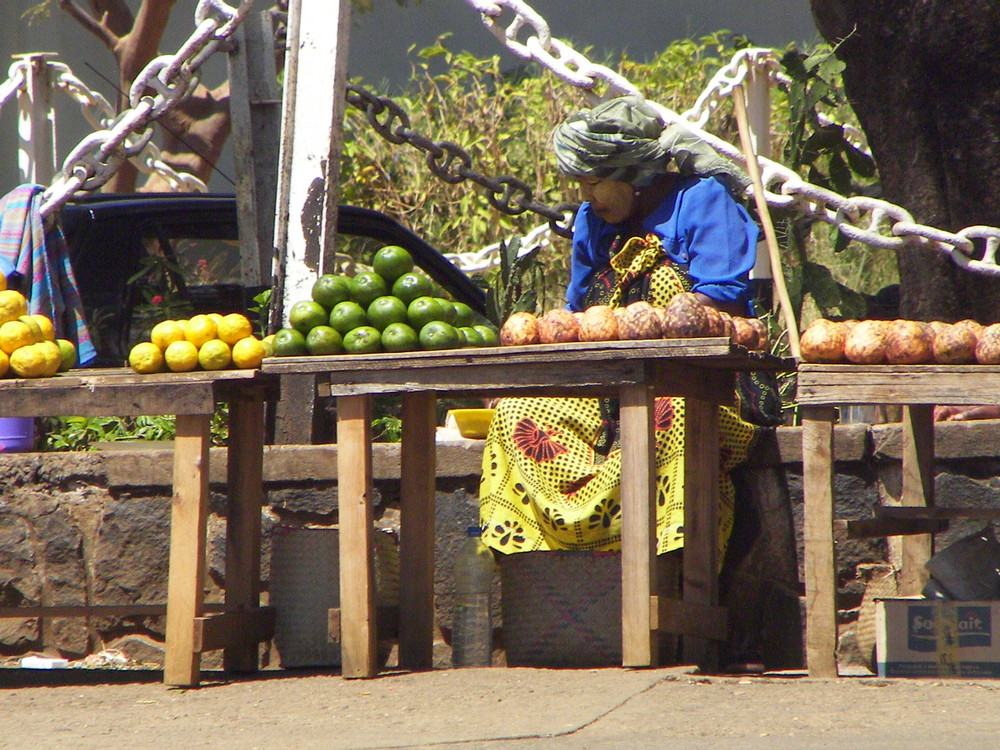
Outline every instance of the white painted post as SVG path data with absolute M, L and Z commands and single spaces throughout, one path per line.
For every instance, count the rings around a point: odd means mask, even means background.
M 284 322 L 293 301 L 309 298 L 313 281 L 328 268 L 332 270 L 335 253 L 339 177 L 347 78 L 350 0 L 292 0 L 289 4 L 288 32 L 275 230 L 276 269 L 282 295 L 274 311 Z
M 50 183 L 55 173 L 55 118 L 52 106 L 52 84 L 48 61 L 57 57 L 57 53 L 30 53 L 13 57 L 27 61 L 25 90 L 18 96 L 18 156 L 19 178 L 22 184 L 31 183 L 46 185 Z

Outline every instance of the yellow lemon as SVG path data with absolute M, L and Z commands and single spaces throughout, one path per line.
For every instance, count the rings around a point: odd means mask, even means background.
M 198 362 L 204 370 L 210 371 L 226 369 L 232 361 L 230 345 L 219 339 L 212 339 L 207 341 L 199 348 L 198 357 Z
M 45 362 L 45 377 L 52 377 L 58 372 L 62 364 L 62 354 L 58 345 L 53 341 L 43 340 L 34 345 L 41 351 Z
M 67 371 L 75 367 L 78 362 L 78 355 L 74 343 L 66 339 L 57 339 L 56 343 L 60 350 L 62 362 L 59 371 Z
M 32 315 L 23 315 L 17 319 L 29 327 L 33 340 L 32 344 L 44 340 L 42 328 Z
M 187 327 L 188 323 L 188 319 L 179 319 L 175 321 L 181 329 L 181 330 L 186 332 Z
M 149 374 L 163 372 L 165 361 L 164 354 L 156 345 L 151 342 L 141 342 L 133 347 L 130 352 L 128 360 L 130 365 L 135 372 L 143 374 Z
M 15 290 L 6 289 L 0 292 L 0 323 L 17 319 L 22 315 L 27 315 L 27 303 L 25 297 L 19 292 Z
M 269 334 L 261 340 L 262 345 L 265 351 L 265 357 L 269 357 L 274 356 L 274 351 L 273 342 L 276 334 Z
M 261 341 L 252 336 L 249 336 L 242 339 L 235 344 L 232 349 L 232 360 L 234 365 L 240 369 L 255 369 L 259 367 L 265 355 L 265 348 Z
M 0 378 L 4 377 L 8 373 L 10 364 L 9 359 L 7 353 L 0 350 Z M 3 277 L 2 273 L 0 277 Z
M 185 338 L 194 345 L 199 348 L 206 342 L 216 338 L 217 328 L 215 321 L 206 314 L 198 314 L 189 319 L 185 328 Z
M 55 341 L 56 335 L 53 321 L 48 316 L 41 314 L 32 314 L 32 315 L 27 316 L 35 321 L 41 330 L 42 340 Z
M 232 346 L 241 340 L 252 335 L 252 326 L 249 320 L 243 315 L 239 313 L 232 313 L 223 317 L 217 326 L 217 337 L 231 346 Z
M 5 274 L 0 274 L 0 291 L 7 290 L 7 278 Z
M 198 366 L 198 348 L 194 344 L 187 340 L 172 342 L 163 353 L 167 368 L 174 372 L 185 372 L 193 370 Z
M 217 326 L 221 323 L 224 318 L 224 316 L 220 313 L 215 312 L 211 312 L 206 314 Z
M 46 360 L 41 350 L 36 345 L 32 344 L 18 348 L 10 354 L 9 363 L 11 368 L 18 377 L 25 378 L 35 378 L 44 377 L 46 370 Z
M 161 351 L 165 351 L 170 344 L 176 341 L 184 340 L 185 336 L 183 328 L 175 320 L 165 320 L 156 324 L 152 329 L 150 334 L 151 342 L 157 346 Z
M 0 325 L 0 349 L 9 354 L 13 353 L 17 349 L 35 343 L 36 340 L 30 327 L 24 322 L 20 320 L 9 320 Z

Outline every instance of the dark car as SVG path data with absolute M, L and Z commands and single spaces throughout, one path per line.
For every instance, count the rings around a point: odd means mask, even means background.
M 96 366 L 119 366 L 134 343 L 157 319 L 187 317 L 195 313 L 243 311 L 256 318 L 256 297 L 268 285 L 246 286 L 241 274 L 236 199 L 233 195 L 177 193 L 139 194 L 100 194 L 66 204 L 59 218 L 69 246 L 70 258 L 98 355 Z M 410 252 L 416 264 L 455 299 L 466 303 L 481 314 L 485 308 L 485 292 L 431 245 L 384 213 L 342 204 L 338 210 L 338 252 L 357 258 L 370 257 L 374 250 L 386 244 L 400 245 Z

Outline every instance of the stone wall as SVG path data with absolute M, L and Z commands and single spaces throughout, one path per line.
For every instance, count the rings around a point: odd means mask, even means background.
M 167 571 L 172 453 L 168 446 L 155 449 L 101 451 L 90 453 L 0 455 L 0 605 L 164 604 Z M 854 627 L 870 570 L 899 563 L 898 546 L 885 539 L 848 540 L 846 520 L 870 517 L 875 504 L 898 502 L 900 479 L 899 425 L 847 424 L 835 428 L 838 603 L 842 625 L 842 662 L 866 662 L 855 646 Z M 268 595 L 270 538 L 276 526 L 336 526 L 336 446 L 271 446 L 265 452 L 266 504 L 264 508 L 263 590 Z M 0 619 L 0 656 L 45 650 L 75 658 L 107 648 L 120 648 L 139 660 L 158 662 L 162 657 L 163 617 L 146 615 L 133 617 Z M 936 495 L 940 506 L 1000 507 L 1000 421 L 938 424 Z M 435 583 L 439 626 L 450 628 L 450 562 L 467 525 L 475 521 L 482 443 L 465 440 L 438 444 L 437 538 Z M 755 465 L 779 469 L 787 480 L 801 580 L 802 518 L 801 442 L 799 428 L 780 428 Z M 224 575 L 225 501 L 225 449 L 212 449 L 207 589 L 209 602 L 221 602 Z M 376 524 L 390 534 L 398 530 L 399 454 L 397 445 L 375 445 Z M 983 526 L 983 522 L 955 522 L 935 540 L 938 549 Z

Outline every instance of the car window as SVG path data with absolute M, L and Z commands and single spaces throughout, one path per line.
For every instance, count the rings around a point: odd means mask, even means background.
M 163 232 L 149 231 L 144 234 L 143 243 L 148 253 L 157 255 L 176 265 L 184 286 L 191 287 L 241 283 L 240 253 L 238 241 L 225 238 L 170 236 Z

